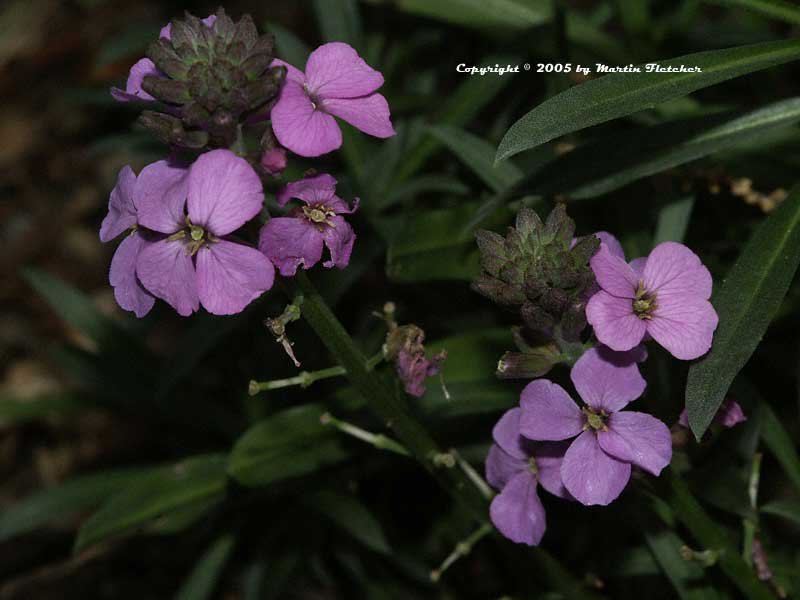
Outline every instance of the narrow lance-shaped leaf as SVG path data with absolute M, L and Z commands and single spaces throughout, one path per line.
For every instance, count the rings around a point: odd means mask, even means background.
M 705 0 L 706 2 L 734 8 L 743 8 L 763 15 L 767 17 L 774 18 L 792 24 L 800 24 L 800 7 L 793 3 L 782 0 Z
M 707 429 L 729 389 L 734 378 L 751 356 L 784 298 L 800 261 L 800 188 L 795 188 L 789 196 L 758 228 L 746 245 L 728 275 L 714 295 L 713 302 L 720 318 L 711 352 L 690 367 L 686 389 L 686 404 L 690 426 L 698 441 Z
M 220 575 L 235 546 L 235 537 L 229 534 L 221 537 L 212 544 L 195 566 L 175 596 L 175 600 L 206 600 L 211 598 Z
M 800 58 L 800 40 L 785 40 L 696 53 L 654 63 L 662 68 L 699 68 L 698 72 L 648 72 L 643 65 L 639 73 L 614 73 L 573 87 L 545 101 L 525 115 L 510 128 L 499 145 L 496 160 L 504 160 L 515 154 L 547 142 L 562 135 L 650 108 L 660 103 L 733 78 L 788 62 Z
M 685 237 L 694 203 L 694 196 L 688 196 L 676 200 L 665 205 L 659 212 L 656 230 L 653 241 L 653 247 L 665 241 L 671 241 L 682 243 Z

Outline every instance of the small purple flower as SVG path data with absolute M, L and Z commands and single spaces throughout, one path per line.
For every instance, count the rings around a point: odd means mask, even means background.
M 113 86 L 110 92 L 113 98 L 119 102 L 142 101 L 151 101 L 155 99 L 148 93 L 142 89 L 141 85 L 145 76 L 161 76 L 162 74 L 153 62 L 148 58 L 142 58 L 131 67 L 127 81 L 125 91 Z M 160 29 L 160 38 L 165 39 L 171 39 L 171 22 Z M 201 21 L 209 28 L 213 27 L 216 20 L 216 15 L 210 15 Z
M 280 147 L 275 147 L 264 152 L 261 157 L 260 162 L 261 165 L 268 174 L 276 177 L 284 171 L 287 165 L 287 160 L 286 151 Z
M 173 185 L 183 176 L 184 170 L 163 160 L 146 166 L 137 177 L 128 165 L 119 171 L 117 183 L 110 195 L 108 207 L 109 211 L 101 224 L 100 237 L 102 242 L 110 241 L 129 229 L 130 233 L 119 245 L 112 259 L 109 277 L 117 302 L 123 309 L 131 311 L 138 317 L 142 317 L 148 313 L 154 304 L 154 298 L 142 285 L 136 274 L 136 261 L 141 250 L 149 239 L 139 226 L 138 217 L 138 209 L 144 197 L 151 197 L 159 200 L 170 192 Z
M 539 441 L 559 441 L 577 437 L 566 451 L 561 469 L 561 479 L 566 488 L 577 500 L 586 505 L 606 505 L 616 499 L 628 483 L 632 463 L 657 476 L 670 461 L 672 453 L 670 433 L 665 424 L 648 414 L 620 410 L 642 394 L 647 384 L 635 364 L 645 358 L 643 347 L 624 353 L 618 353 L 602 346 L 587 350 L 571 370 L 571 379 L 578 393 L 587 405 L 581 410 L 560 385 L 544 379 L 534 380 L 523 389 L 521 400 L 520 433 L 528 439 Z
M 283 276 L 294 276 L 299 265 L 308 270 L 321 259 L 324 245 L 330 250 L 331 260 L 322 263 L 327 268 L 345 268 L 348 264 L 356 237 L 351 227 L 341 215 L 354 212 L 358 205 L 358 198 L 351 209 L 335 192 L 337 181 L 330 174 L 321 174 L 316 176 L 290 183 L 277 195 L 277 204 L 282 207 L 292 198 L 302 200 L 306 205 L 290 212 L 288 217 L 271 218 L 263 227 L 260 233 L 259 249 L 276 265 Z
M 600 289 L 588 302 L 586 310 L 587 318 L 600 342 L 616 351 L 625 351 L 635 347 L 648 334 L 678 359 L 691 360 L 704 354 L 709 350 L 718 321 L 717 313 L 709 301 L 712 288 L 711 275 L 695 254 L 684 245 L 673 242 L 660 243 L 646 258 L 639 258 L 627 264 L 619 246 L 614 247 L 604 242 L 590 262 Z
M 284 65 L 287 69 L 286 79 L 277 102 L 271 111 L 272 127 L 280 144 L 298 155 L 309 157 L 319 156 L 337 149 L 343 144 L 341 130 L 333 117 L 339 117 L 365 133 L 380 138 L 395 136 L 386 99 L 375 91 L 384 84 L 383 75 L 368 65 L 350 45 L 339 42 L 323 44 L 311 53 L 306 64 L 305 73 L 281 60 L 274 60 L 271 66 Z
M 422 340 L 418 341 L 418 351 L 411 348 L 402 348 L 398 354 L 396 362 L 396 369 L 399 377 L 403 383 L 406 393 L 416 397 L 422 397 L 426 391 L 425 380 L 429 377 L 439 374 L 442 364 L 448 355 L 443 351 L 430 358 L 426 357 Z
M 747 419 L 740 405 L 735 401 L 731 399 L 726 399 L 720 406 L 713 420 L 713 422 L 723 427 L 731 428 L 738 424 L 747 420 Z M 689 427 L 687 412 L 685 408 L 681 413 L 679 419 L 678 424 L 683 427 L 688 429 Z
M 175 183 L 166 195 L 147 194 L 138 204 L 139 221 L 143 226 L 166 235 L 160 240 L 146 243 L 138 256 L 136 273 L 147 291 L 169 303 L 180 315 L 186 316 L 197 310 L 201 303 L 211 314 L 226 315 L 241 312 L 249 303 L 271 287 L 274 279 L 274 267 L 265 256 L 255 249 L 225 238 L 260 212 L 264 201 L 260 179 L 247 161 L 228 150 L 219 149 L 201 155 L 182 178 Z
M 521 408 L 514 408 L 504 414 L 493 429 L 494 443 L 490 449 L 486 461 L 486 478 L 490 485 L 501 492 L 493 500 L 490 507 L 490 516 L 496 528 L 506 537 L 515 542 L 533 546 L 538 545 L 546 529 L 545 512 L 537 493 L 537 482 L 554 495 L 567 499 L 573 499 L 561 481 L 562 462 L 568 445 L 563 442 L 534 443 L 521 436 L 520 432 Z

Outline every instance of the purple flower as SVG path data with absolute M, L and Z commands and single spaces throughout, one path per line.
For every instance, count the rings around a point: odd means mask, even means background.
M 181 315 L 188 316 L 202 304 L 209 313 L 220 315 L 234 314 L 243 310 L 249 303 L 271 287 L 274 279 L 274 267 L 265 256 L 253 248 L 224 238 L 259 213 L 264 202 L 260 179 L 247 161 L 228 150 L 214 150 L 200 156 L 184 176 L 175 182 L 166 195 L 147 194 L 139 201 L 139 223 L 150 229 L 167 235 L 158 241 L 147 242 L 138 257 L 136 273 L 146 289 L 155 296 L 167 302 Z
M 316 176 L 290 183 L 277 195 L 277 204 L 282 207 L 292 198 L 302 200 L 306 205 L 290 212 L 289 216 L 270 219 L 263 227 L 260 234 L 259 248 L 279 269 L 282 276 L 294 276 L 299 265 L 308 270 L 321 259 L 324 245 L 329 249 L 331 260 L 322 263 L 326 267 L 345 268 L 348 264 L 356 236 L 350 226 L 341 215 L 351 213 L 357 209 L 358 198 L 351 209 L 335 192 L 337 181 L 330 174 L 321 174 Z
M 300 156 L 313 157 L 333 151 L 342 145 L 342 133 L 333 116 L 342 119 L 365 133 L 381 138 L 395 136 L 386 99 L 375 91 L 384 83 L 383 75 L 368 65 L 350 45 L 339 42 L 323 44 L 311 53 L 307 61 L 305 73 L 281 60 L 274 60 L 271 66 L 284 65 L 287 69 L 286 79 L 277 102 L 271 111 L 272 127 L 280 144 Z
M 429 377 L 439 374 L 442 364 L 448 355 L 443 351 L 430 358 L 426 357 L 422 339 L 420 339 L 417 346 L 401 349 L 396 359 L 396 369 L 399 377 L 403 383 L 406 393 L 416 397 L 421 397 L 426 392 L 425 380 Z
M 586 351 L 571 370 L 571 378 L 576 390 L 587 406 L 581 410 L 561 386 L 544 379 L 534 380 L 523 389 L 521 400 L 520 433 L 527 438 L 539 441 L 559 441 L 577 437 L 566 451 L 561 469 L 561 478 L 565 487 L 577 500 L 586 505 L 606 505 L 616 499 L 628 482 L 632 463 L 657 476 L 670 461 L 672 453 L 670 433 L 665 424 L 648 414 L 630 411 L 620 412 L 623 407 L 643 393 L 646 383 L 639 372 L 636 362 L 644 359 L 643 347 L 624 353 L 616 353 L 602 346 Z
M 161 76 L 162 74 L 153 62 L 148 58 L 142 58 L 131 67 L 127 81 L 125 91 L 113 86 L 110 92 L 113 98 L 119 102 L 142 101 L 151 101 L 155 99 L 148 93 L 142 89 L 141 85 L 145 76 Z M 160 38 L 165 39 L 171 39 L 171 22 L 160 29 Z M 210 15 L 201 21 L 209 28 L 213 27 L 216 20 L 216 15 Z
M 486 478 L 490 485 L 501 492 L 491 502 L 490 516 L 496 528 L 506 537 L 515 542 L 538 546 L 546 527 L 545 512 L 537 493 L 537 483 L 556 496 L 572 499 L 561 480 L 561 468 L 567 444 L 563 442 L 533 443 L 520 435 L 521 408 L 514 408 L 504 414 L 493 429 L 494 443 L 490 449 L 486 461 Z
M 619 247 L 615 248 L 604 242 L 590 262 L 600 289 L 588 302 L 586 310 L 587 318 L 600 342 L 619 352 L 633 349 L 648 334 L 677 358 L 684 360 L 698 358 L 709 350 L 718 321 L 717 315 L 709 300 L 712 288 L 712 280 L 709 272 L 696 255 L 684 245 L 672 242 L 661 243 L 646 257 L 626 263 Z
M 260 164 L 269 175 L 277 176 L 284 171 L 287 165 L 287 160 L 286 151 L 280 147 L 275 147 L 263 153 L 260 160 Z
M 101 224 L 100 233 L 100 241 L 107 242 L 115 238 L 125 231 L 130 229 L 130 234 L 119 245 L 112 259 L 109 277 L 117 302 L 123 309 L 131 311 L 138 317 L 142 317 L 148 313 L 154 304 L 154 298 L 142 285 L 136 274 L 136 262 L 141 250 L 147 242 L 148 238 L 139 226 L 138 217 L 138 208 L 144 198 L 150 197 L 158 201 L 167 194 L 175 183 L 182 178 L 184 170 L 162 160 L 146 166 L 137 177 L 128 165 L 119 172 L 117 183 L 110 195 L 108 207 L 109 211 Z
M 726 399 L 720 406 L 713 420 L 717 424 L 727 428 L 731 428 L 738 424 L 747 420 L 741 407 L 737 402 L 731 399 Z M 678 424 L 683 427 L 688 429 L 689 427 L 687 412 L 685 408 L 681 413 L 679 419 Z

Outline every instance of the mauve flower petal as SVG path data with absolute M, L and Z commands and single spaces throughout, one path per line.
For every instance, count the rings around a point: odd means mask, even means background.
M 305 85 L 306 79 L 305 74 L 301 70 L 282 60 L 278 59 L 275 59 L 270 63 L 270 67 L 284 66 L 287 70 L 286 74 L 285 81 L 290 81 L 298 84 L 301 86 Z
M 328 203 L 334 196 L 337 180 L 326 172 L 318 175 L 289 183 L 279 191 L 276 197 L 277 204 L 282 207 L 292 198 L 302 200 L 308 204 Z
M 639 257 L 629 262 L 629 265 L 636 275 L 639 280 L 642 280 L 644 277 L 644 271 L 648 258 L 646 257 Z
M 180 240 L 171 241 L 164 239 L 159 241 L 146 243 L 138 255 L 136 273 L 143 286 L 152 294 L 168 303 L 182 316 L 188 316 L 199 308 L 195 270 L 192 258 L 187 252 L 186 244 Z
M 625 260 L 625 253 L 618 239 L 611 233 L 604 231 L 598 231 L 593 234 L 600 239 L 601 243 L 605 244 L 608 250 L 612 255 Z
M 208 312 L 217 315 L 229 315 L 239 313 L 250 303 L 272 287 L 274 279 L 274 267 L 267 257 L 254 248 L 225 240 L 221 240 L 202 246 L 196 255 L 197 289 L 200 302 Z
M 522 471 L 527 471 L 527 461 L 513 456 L 503 450 L 500 446 L 493 444 L 488 453 L 485 465 L 486 480 L 494 489 L 501 490 L 505 487 L 509 480 Z
M 341 146 L 342 142 L 341 130 L 334 117 L 315 108 L 302 86 L 288 80 L 284 85 L 277 102 L 271 111 L 272 126 L 276 137 L 281 145 L 298 155 L 308 157 L 316 157 L 335 150 Z
M 147 58 L 142 58 L 131 67 L 124 91 L 115 87 L 111 89 L 111 94 L 114 99 L 121 102 L 138 101 L 150 101 L 154 100 L 153 96 L 142 89 L 141 85 L 145 76 L 159 76 L 161 73 L 153 62 Z
M 171 40 L 171 23 L 169 23 L 161 28 L 159 37 L 164 39 Z M 212 28 L 216 20 L 216 15 L 213 14 L 201 20 L 208 28 Z
M 715 421 L 724 427 L 729 428 L 747 420 L 747 419 L 740 405 L 735 401 L 727 398 L 720 407 L 715 417 Z
M 714 332 L 718 324 L 718 316 L 710 302 L 697 296 L 659 295 L 656 300 L 657 306 L 650 321 L 646 322 L 647 331 L 655 340 L 675 357 L 682 360 L 692 360 L 705 354 L 711 347 Z
M 333 195 L 330 199 L 325 202 L 325 205 L 337 214 L 352 214 L 358 210 L 360 203 L 360 198 L 355 198 L 351 206 L 350 206 L 343 200 L 337 196 Z
M 259 250 L 271 260 L 283 276 L 293 276 L 300 265 L 306 269 L 310 268 L 321 259 L 323 248 L 323 237 L 316 227 L 302 218 L 290 217 L 271 218 L 261 229 L 259 243 Z
M 188 191 L 188 169 L 163 160 L 146 166 L 141 172 L 137 181 L 136 196 L 136 203 L 140 224 L 152 230 L 167 234 L 171 234 L 185 227 L 185 208 Z
M 533 546 L 538 545 L 546 528 L 545 512 L 536 492 L 536 481 L 529 473 L 523 472 L 513 477 L 503 489 L 501 493 L 493 499 L 490 508 L 490 517 L 496 528 L 506 537 L 512 541 Z
M 565 454 L 570 445 L 566 440 L 561 442 L 544 442 L 536 444 L 534 454 L 538 470 L 537 478 L 541 486 L 552 494 L 565 499 L 574 499 L 564 485 L 561 476 L 561 468 Z
M 323 262 L 323 266 L 327 268 L 335 267 L 340 268 L 344 268 L 348 265 L 356 237 L 351 226 L 341 216 L 334 216 L 329 219 L 332 226 L 326 225 L 322 232 L 323 239 L 330 253 L 331 259 Z
M 672 448 L 670 431 L 663 422 L 648 414 L 639 412 L 624 411 L 610 415 L 607 423 L 608 431 L 601 431 L 597 433 L 598 443 L 605 452 L 616 458 L 636 465 L 654 475 L 658 476 L 663 468 L 669 464 L 672 456 Z
M 522 435 L 531 440 L 556 441 L 567 439 L 575 436 L 582 431 L 584 419 L 580 409 L 568 394 L 558 385 L 546 379 L 539 379 L 531 382 L 522 390 L 520 403 L 522 410 L 522 414 L 520 418 L 520 431 Z
M 601 243 L 600 248 L 590 260 L 590 265 L 595 275 L 597 284 L 604 290 L 615 297 L 632 299 L 635 297 L 638 280 L 634 272 L 624 259 L 614 255 L 605 244 Z
M 261 180 L 249 163 L 229 150 L 219 149 L 201 155 L 192 165 L 189 176 L 188 199 L 188 212 L 191 223 L 202 226 L 215 235 L 222 236 L 233 232 L 259 213 L 263 206 L 264 195 Z
M 114 289 L 114 296 L 119 306 L 125 310 L 134 312 L 136 316 L 140 318 L 146 315 L 154 305 L 155 299 L 141 284 L 136 275 L 137 258 L 142 247 L 146 243 L 141 233 L 137 232 L 132 235 L 126 237 L 119 245 L 111 261 L 109 280 Z
M 586 313 L 587 319 L 594 329 L 595 334 L 601 343 L 617 351 L 627 351 L 635 347 L 641 342 L 647 328 L 644 321 L 640 319 L 633 313 L 632 300 L 628 298 L 619 298 L 601 290 L 592 296 L 586 306 Z
M 109 195 L 108 212 L 102 222 L 99 235 L 102 242 L 107 242 L 113 239 L 137 223 L 137 212 L 134 200 L 136 185 L 136 176 L 130 166 L 125 166 L 119 171 L 116 185 Z
M 380 138 L 393 137 L 396 133 L 391 121 L 388 102 L 382 95 L 376 93 L 362 98 L 342 99 L 328 99 L 322 102 L 321 108 L 326 112 L 340 118 L 367 134 Z
M 494 426 L 492 432 L 494 442 L 508 454 L 520 460 L 527 460 L 531 453 L 527 441 L 522 436 L 520 430 L 520 419 L 522 415 L 522 408 L 516 407 L 505 412 Z
M 570 377 L 578 393 L 587 405 L 597 410 L 603 410 L 607 413 L 612 413 L 620 410 L 631 401 L 641 396 L 645 389 L 646 382 L 639 371 L 636 360 L 637 356 L 635 352 L 616 352 L 604 346 L 590 348 L 580 357 L 572 368 Z
M 383 85 L 384 79 L 380 72 L 372 68 L 358 55 L 357 51 L 346 43 L 338 42 L 322 44 L 310 54 L 306 64 L 305 72 L 309 93 L 316 96 L 320 99 L 337 98 L 354 98 L 370 94 Z
M 663 296 L 694 296 L 709 300 L 712 290 L 712 279 L 708 270 L 701 262 L 698 256 L 684 245 L 673 242 L 664 242 L 655 247 L 648 257 L 643 276 L 646 289 L 650 292 L 656 292 L 658 304 Z
M 563 483 L 572 496 L 584 505 L 606 505 L 615 500 L 626 486 L 630 476 L 631 467 L 629 463 L 617 460 L 604 452 L 598 443 L 595 432 L 587 430 L 574 440 L 565 454 L 561 470 Z

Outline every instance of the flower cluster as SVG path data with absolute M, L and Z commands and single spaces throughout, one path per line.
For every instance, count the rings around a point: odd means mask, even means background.
M 368 66 L 353 48 L 343 43 L 327 43 L 310 54 L 305 74 L 274 57 L 272 35 L 259 36 L 248 14 L 235 24 L 222 9 L 202 20 L 190 15 L 166 25 L 143 59 L 132 66 L 125 89 L 112 88 L 111 94 L 117 101 L 146 107 L 139 121 L 173 149 L 169 158 L 145 166 L 137 176 L 128 165 L 120 171 L 99 236 L 104 243 L 128 231 L 112 260 L 109 279 L 119 306 L 142 318 L 159 298 L 185 317 L 202 308 L 215 315 L 237 314 L 272 286 L 276 267 L 281 276 L 292 277 L 299 267 L 309 269 L 321 260 L 325 246 L 331 256 L 322 266 L 342 268 L 348 266 L 356 235 L 344 217 L 357 210 L 336 195 L 336 179 L 324 173 L 286 184 L 276 195 L 278 209 L 295 198 L 304 204 L 272 219 L 265 214 L 262 176 L 279 177 L 287 165 L 287 150 L 303 156 L 318 156 L 341 146 L 341 133 L 332 114 L 379 138 L 394 135 L 386 99 L 374 91 L 383 84 L 382 74 Z M 249 222 L 266 218 L 257 240 L 248 240 Z M 245 139 L 252 132 L 261 142 L 257 154 L 247 153 Z
M 484 271 L 474 288 L 504 306 L 522 306 L 523 326 L 515 329 L 515 339 L 522 352 L 504 354 L 497 376 L 541 376 L 557 363 L 571 364 L 570 378 L 581 403 L 577 403 L 561 386 L 547 379 L 533 379 L 522 391 L 519 406 L 504 414 L 493 430 L 494 443 L 486 460 L 486 480 L 500 492 L 491 504 L 491 520 L 504 535 L 515 542 L 538 545 L 545 530 L 545 512 L 536 492 L 537 483 L 554 495 L 589 505 L 607 505 L 616 499 L 628 484 L 634 467 L 657 477 L 672 459 L 671 431 L 664 423 L 646 412 L 623 410 L 643 394 L 647 385 L 637 366 L 648 358 L 643 342 L 654 340 L 679 360 L 691 360 L 704 355 L 711 346 L 719 318 L 710 302 L 712 277 L 697 255 L 684 245 L 672 242 L 659 243 L 648 256 L 628 262 L 616 237 L 604 231 L 582 238 L 571 238 L 574 228 L 559 207 L 548 220 L 568 224 L 554 235 L 537 219 L 526 213 L 504 239 L 484 231 L 478 237 Z M 745 418 L 737 403 L 725 402 L 716 420 L 729 428 Z M 585 320 L 563 318 L 575 305 L 585 310 Z M 560 312 L 554 309 L 553 298 L 566 299 Z M 590 267 L 591 278 L 587 281 L 581 270 L 583 263 Z M 591 336 L 580 336 L 585 324 L 591 325 Z M 539 337 L 537 346 L 527 343 L 532 334 Z M 565 323 L 579 325 L 565 332 Z M 550 316 L 531 320 L 530 314 Z

